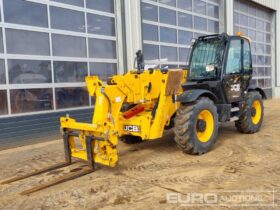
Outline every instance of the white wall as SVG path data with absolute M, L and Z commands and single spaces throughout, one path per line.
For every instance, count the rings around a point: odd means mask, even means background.
M 134 62 L 135 54 L 137 50 L 142 49 L 142 41 L 141 20 L 141 10 L 140 6 L 141 0 L 124 0 L 125 6 L 125 33 L 126 38 L 127 66 L 128 70 L 133 69 L 134 67 Z

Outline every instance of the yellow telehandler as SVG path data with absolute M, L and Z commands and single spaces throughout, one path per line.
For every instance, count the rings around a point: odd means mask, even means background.
M 255 133 L 261 128 L 263 117 L 263 100 L 266 96 L 263 90 L 251 84 L 252 76 L 252 62 L 250 46 L 250 39 L 241 35 L 235 36 L 224 34 L 201 36 L 193 42 L 188 69 L 150 69 L 144 70 L 142 51 L 137 51 L 137 70 L 133 70 L 123 75 L 116 75 L 110 78 L 106 84 L 96 76 L 88 76 L 85 81 L 90 95 L 95 97 L 95 103 L 92 123 L 77 122 L 68 116 L 60 118 L 63 135 L 66 162 L 19 177 L 8 180 L 3 183 L 8 183 L 55 169 L 66 166 L 71 164 L 72 158 L 88 161 L 89 168 L 80 172 L 75 173 L 50 183 L 27 190 L 22 194 L 29 194 L 36 191 L 77 177 L 94 171 L 96 163 L 112 167 L 116 166 L 118 159 L 117 145 L 119 140 L 129 143 L 154 140 L 162 137 L 165 129 L 173 128 L 177 145 L 186 153 L 195 154 L 202 154 L 208 152 L 213 146 L 217 139 L 219 122 L 227 122 L 234 121 L 238 131 L 245 133 Z

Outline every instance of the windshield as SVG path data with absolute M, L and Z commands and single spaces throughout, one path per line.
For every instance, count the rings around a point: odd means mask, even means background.
M 222 65 L 222 59 L 224 51 L 225 46 L 225 42 L 219 39 L 212 39 L 208 40 L 205 40 L 199 41 L 195 44 L 191 60 L 190 65 L 189 75 L 190 79 L 204 79 L 215 78 L 217 72 L 215 71 L 206 71 L 206 66 L 209 65 L 213 65 L 218 68 L 217 69 L 219 72 Z

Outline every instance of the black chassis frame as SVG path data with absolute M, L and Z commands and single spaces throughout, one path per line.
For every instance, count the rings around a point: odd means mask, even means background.
M 219 121 L 222 122 L 229 121 L 231 117 L 235 116 L 239 117 L 241 113 L 240 111 L 238 112 L 231 113 L 231 107 L 237 107 L 242 108 L 246 94 L 251 91 L 257 91 L 261 94 L 264 99 L 266 99 L 266 95 L 264 91 L 259 87 L 252 85 L 251 84 L 253 70 L 252 65 L 252 56 L 251 55 L 250 71 L 244 73 L 243 63 L 242 61 L 241 73 L 239 74 L 228 76 L 228 77 L 236 79 L 240 79 L 241 83 L 242 90 L 241 95 L 238 99 L 232 100 L 230 96 L 227 83 L 230 82 L 226 79 L 227 75 L 225 73 L 226 62 L 228 54 L 229 45 L 230 41 L 235 39 L 242 40 L 248 40 L 241 36 L 229 36 L 225 33 L 220 34 L 216 34 L 212 35 L 201 36 L 195 41 L 193 45 L 193 49 L 194 49 L 197 43 L 204 40 L 211 39 L 220 39 L 225 41 L 225 49 L 222 61 L 223 62 L 217 75 L 216 78 L 207 79 L 203 80 L 193 80 L 188 77 L 186 83 L 182 84 L 182 86 L 184 93 L 178 96 L 176 100 L 184 104 L 193 103 L 201 97 L 207 97 L 211 99 L 215 104 L 217 108 L 219 116 Z M 189 60 L 189 67 L 193 56 L 193 51 L 192 49 Z M 243 51 L 242 49 L 241 60 L 243 60 Z M 251 45 L 249 42 L 250 48 L 251 50 Z M 242 48 L 243 50 L 243 43 Z

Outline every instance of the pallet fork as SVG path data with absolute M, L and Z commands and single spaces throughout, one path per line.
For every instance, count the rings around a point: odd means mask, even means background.
M 47 188 L 56 185 L 88 174 L 93 172 L 97 169 L 94 160 L 92 153 L 93 154 L 93 145 L 94 140 L 98 140 L 102 141 L 103 139 L 99 138 L 95 138 L 92 136 L 87 136 L 86 138 L 87 152 L 88 163 L 86 167 L 81 170 L 75 171 L 66 175 L 61 178 L 59 178 L 49 181 L 51 182 L 40 184 L 42 185 L 35 186 L 31 188 L 20 193 L 22 195 L 29 195 L 33 193 Z M 65 162 L 60 163 L 47 167 L 37 170 L 33 172 L 18 176 L 9 179 L 2 182 L 1 181 L 1 185 L 8 184 L 28 178 L 35 176 L 55 170 L 63 168 L 77 163 L 77 161 L 72 161 L 70 145 L 69 141 L 70 137 L 77 137 L 78 135 L 74 133 L 65 132 L 63 136 L 64 149 L 65 153 Z

